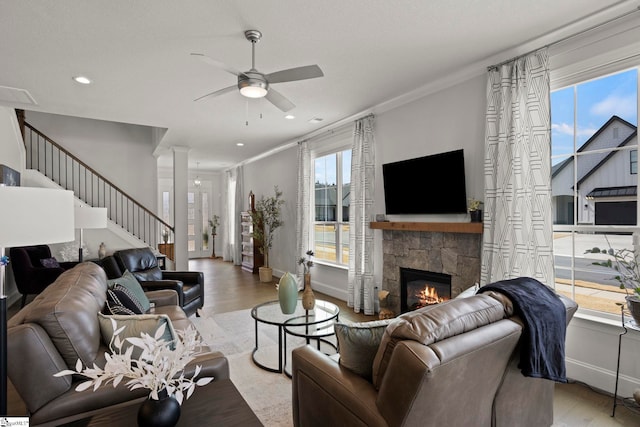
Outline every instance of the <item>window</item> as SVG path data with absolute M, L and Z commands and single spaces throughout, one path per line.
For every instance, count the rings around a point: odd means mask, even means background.
M 313 159 L 314 188 L 313 195 L 314 216 L 312 225 L 313 247 L 316 259 L 340 265 L 348 265 L 349 249 L 349 219 L 351 172 L 351 149 L 322 155 Z
M 552 183 L 554 226 L 554 246 L 556 290 L 575 299 L 582 308 L 618 314 L 620 309 L 615 303 L 624 301 L 625 291 L 619 288 L 615 270 L 593 264 L 608 259 L 608 254 L 588 252 L 595 247 L 606 250 L 627 248 L 633 250 L 633 233 L 637 227 L 638 210 L 637 197 L 638 180 L 637 167 L 638 68 L 598 77 L 556 90 L 551 93 L 552 149 Z

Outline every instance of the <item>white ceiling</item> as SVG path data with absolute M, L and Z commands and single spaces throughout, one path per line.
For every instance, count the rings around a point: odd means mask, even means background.
M 632 2 L 613 0 L 303 0 L 107 0 L 103 1 L 57 0 L 0 0 L 0 85 L 28 90 L 38 105 L 0 101 L 14 108 L 158 127 L 168 129 L 161 146 L 189 146 L 192 167 L 198 160 L 200 169 L 218 170 L 232 165 L 421 87 L 467 66 L 511 54 L 515 48 L 549 34 L 576 29 L 605 15 L 604 8 L 633 7 Z M 196 97 L 235 84 L 236 77 L 190 56 L 192 52 L 202 53 L 243 71 L 251 67 L 251 44 L 244 38 L 244 30 L 257 29 L 263 33 L 262 41 L 256 45 L 256 68 L 265 73 L 317 63 L 325 74 L 324 78 L 273 85 L 296 105 L 294 121 L 284 119 L 285 114 L 264 99 L 248 100 L 236 92 L 195 102 Z M 93 84 L 86 86 L 73 82 L 71 77 L 80 74 L 92 78 Z M 308 123 L 312 117 L 324 118 L 320 124 Z

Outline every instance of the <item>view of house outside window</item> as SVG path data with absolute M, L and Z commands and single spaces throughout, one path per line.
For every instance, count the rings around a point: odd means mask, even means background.
M 618 314 L 621 308 L 615 303 L 624 302 L 625 290 L 620 289 L 614 269 L 593 264 L 613 258 L 605 253 L 593 253 L 593 248 L 604 250 L 634 249 L 633 234 L 638 223 L 638 206 L 637 199 L 638 177 L 637 171 L 638 69 L 634 68 L 625 71 L 580 83 L 553 91 L 551 95 L 552 151 L 552 185 L 554 229 L 554 247 L 556 290 L 575 299 L 582 308 Z
M 316 259 L 339 265 L 348 265 L 349 249 L 349 217 L 351 173 L 351 149 L 324 155 L 313 160 L 314 190 L 314 215 L 312 227 L 314 255 Z

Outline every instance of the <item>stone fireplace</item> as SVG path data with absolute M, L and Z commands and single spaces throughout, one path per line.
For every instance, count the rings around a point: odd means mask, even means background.
M 453 298 L 466 289 L 479 282 L 480 276 L 482 230 L 480 225 L 476 225 L 480 230 L 468 231 L 464 228 L 460 231 L 433 231 L 425 230 L 428 226 L 418 225 L 414 231 L 408 225 L 421 223 L 375 223 L 383 225 L 374 227 L 383 229 L 383 274 L 382 289 L 389 291 L 388 308 L 398 315 L 402 312 L 401 303 L 402 299 L 400 282 L 401 278 L 401 268 L 427 271 L 451 276 L 450 296 Z M 395 228 L 393 224 L 404 224 Z

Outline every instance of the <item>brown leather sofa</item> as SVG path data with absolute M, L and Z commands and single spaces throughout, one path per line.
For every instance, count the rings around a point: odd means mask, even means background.
M 95 363 L 101 366 L 104 362 L 104 353 L 109 350 L 102 341 L 97 313 L 103 309 L 106 300 L 107 280 L 104 270 L 94 263 L 85 262 L 66 272 L 8 321 L 8 376 L 28 408 L 31 426 L 58 425 L 80 419 L 130 401 L 148 395 L 148 390 L 140 389 L 132 391 L 120 384 L 116 389 L 110 384 L 93 391 L 76 392 L 75 387 L 83 379 L 69 376 L 53 377 L 55 373 L 68 369 L 75 369 L 76 359 L 81 359 L 86 366 Z M 154 313 L 168 315 L 175 329 L 183 329 L 192 324 L 178 303 L 177 293 L 172 290 L 158 290 L 145 293 L 154 304 Z M 215 380 L 229 379 L 228 361 L 221 353 L 207 351 L 188 366 L 187 374 L 192 373 L 197 363 L 203 366 L 201 376 L 213 376 Z
M 108 279 L 115 279 L 121 277 L 126 270 L 131 272 L 146 290 L 172 289 L 177 292 L 179 300 L 179 306 L 190 316 L 197 313 L 198 309 L 204 306 L 204 277 L 202 272 L 192 271 L 175 271 L 161 270 L 158 265 L 156 256 L 150 249 L 146 248 L 133 248 L 116 251 L 112 256 L 108 256 L 95 262 L 104 268 Z
M 387 326 L 374 359 L 371 380 L 365 379 L 309 345 L 295 349 L 292 356 L 293 421 L 295 426 L 487 426 L 518 427 L 550 426 L 553 422 L 553 400 L 554 382 L 546 379 L 525 377 L 518 368 L 520 340 L 523 329 L 521 320 L 514 315 L 511 301 L 503 295 L 491 292 L 462 299 L 456 299 L 430 308 L 428 317 L 416 312 L 405 313 Z M 568 323 L 577 309 L 577 304 L 561 296 L 566 309 Z

